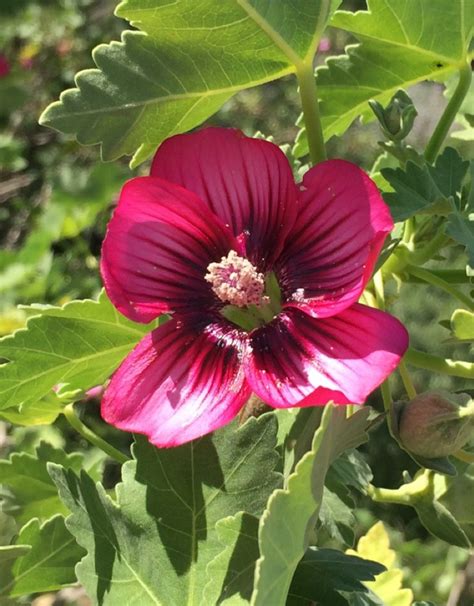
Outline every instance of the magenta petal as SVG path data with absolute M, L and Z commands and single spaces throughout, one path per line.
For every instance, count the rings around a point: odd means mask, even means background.
M 246 137 L 239 130 L 219 128 L 207 128 L 193 133 L 174 136 L 164 142 L 155 154 L 151 174 L 180 185 L 197 194 L 224 223 L 229 225 L 234 235 L 244 234 L 248 257 L 261 271 L 270 265 L 279 253 L 284 240 L 295 219 L 296 188 L 288 161 L 279 148 L 270 142 Z
M 286 300 L 305 301 L 305 310 L 315 317 L 328 317 L 345 309 L 357 301 L 371 275 L 385 238 L 394 226 L 389 210 L 372 180 L 354 164 L 341 160 L 331 160 L 319 164 L 307 172 L 302 183 L 297 218 L 278 263 L 281 267 L 278 271 L 280 283 Z
M 246 359 L 246 376 L 254 392 L 267 403 L 275 407 L 322 405 L 331 400 L 339 404 L 363 403 L 371 392 L 395 369 L 408 346 L 408 335 L 402 324 L 389 314 L 359 304 L 355 305 L 336 316 L 320 319 L 313 318 L 300 309 L 290 308 L 282 312 L 273 322 L 250 334 L 250 354 Z
M 102 250 L 101 271 L 107 293 L 117 309 L 130 319 L 142 322 L 150 321 L 163 312 L 174 310 L 206 308 L 215 303 L 215 297 L 209 285 L 204 278 L 209 263 L 218 260 L 238 245 L 230 232 L 199 198 L 176 185 L 151 177 L 141 177 L 129 181 L 123 187 L 117 207 L 109 224 Z
M 234 418 L 250 395 L 240 360 L 243 341 L 241 332 L 221 322 L 209 323 L 182 322 L 173 318 L 144 338 L 122 364 L 113 376 L 102 401 L 101 414 L 106 421 L 123 430 L 145 434 L 154 445 L 162 447 L 176 446 L 206 434 L 224 425 Z

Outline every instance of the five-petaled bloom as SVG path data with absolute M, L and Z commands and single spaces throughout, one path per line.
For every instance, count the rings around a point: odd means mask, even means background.
M 209 128 L 195 133 L 175 136 L 164 142 L 155 155 L 150 176 L 135 178 L 125 184 L 103 243 L 101 270 L 107 292 L 116 309 L 133 321 L 148 322 L 165 313 L 172 317 L 141 340 L 113 376 L 102 401 L 102 416 L 110 423 L 125 430 L 146 434 L 156 446 L 174 446 L 199 437 L 234 419 L 252 392 L 273 408 L 362 402 L 394 370 L 408 345 L 406 329 L 390 315 L 357 302 L 372 273 L 385 238 L 393 226 L 392 218 L 373 181 L 358 167 L 341 159 L 324 162 L 306 172 L 302 184 L 295 184 L 289 164 L 278 147 L 266 141 L 249 138 L 237 130 Z

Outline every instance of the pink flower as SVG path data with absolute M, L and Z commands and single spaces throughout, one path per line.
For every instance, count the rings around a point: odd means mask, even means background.
M 10 72 L 11 71 L 11 67 L 9 62 L 6 56 L 2 53 L 0 53 L 0 78 L 6 77 Z
M 372 273 L 377 256 L 393 223 L 388 209 L 371 179 L 355 165 L 341 160 L 325 161 L 307 172 L 301 185 L 295 185 L 289 163 L 277 146 L 265 141 L 248 138 L 236 130 L 209 128 L 196 133 L 174 136 L 163 143 L 154 158 L 150 177 L 134 178 L 125 184 L 103 243 L 101 269 L 107 293 L 118 310 L 133 321 L 149 322 L 161 314 L 172 314 L 172 318 L 146 336 L 116 371 L 102 401 L 103 419 L 122 429 L 145 434 L 158 446 L 174 446 L 199 437 L 231 421 L 253 392 L 272 407 L 323 405 L 332 400 L 339 404 L 360 403 L 395 369 L 408 344 L 406 329 L 391 315 L 356 303 Z

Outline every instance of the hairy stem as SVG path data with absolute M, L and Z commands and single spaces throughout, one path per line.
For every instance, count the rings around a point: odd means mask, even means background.
M 425 158 L 429 163 L 433 163 L 436 158 L 465 97 L 469 90 L 472 77 L 472 72 L 470 64 L 466 64 L 459 70 L 459 80 L 455 90 L 444 111 L 429 141 L 425 151 Z
M 449 284 L 472 284 L 474 287 L 474 282 L 473 278 L 467 275 L 465 270 L 461 269 L 430 269 L 429 271 L 431 275 L 436 277 Z M 420 283 L 425 281 L 410 273 L 404 278 L 404 282 L 416 283 Z
M 474 363 L 462 361 L 457 361 L 450 359 L 445 359 L 410 348 L 405 355 L 404 361 L 416 367 L 435 372 L 468 379 L 474 379 Z
M 401 359 L 398 369 L 406 392 L 410 400 L 414 399 L 417 395 L 417 393 L 410 375 L 408 370 L 403 359 L 402 361 Z
M 302 106 L 303 114 L 311 161 L 314 165 L 327 159 L 319 110 L 319 104 L 315 77 L 312 63 L 301 63 L 297 68 L 296 73 L 299 85 L 299 90 Z
M 474 303 L 470 297 L 451 284 L 445 281 L 440 277 L 434 274 L 430 271 L 419 267 L 409 266 L 408 265 L 407 270 L 409 273 L 427 283 L 437 287 L 447 292 L 462 303 L 470 310 L 474 310 Z
M 64 408 L 63 412 L 66 418 L 72 427 L 90 443 L 96 446 L 112 458 L 120 463 L 124 463 L 129 460 L 125 455 L 107 442 L 98 436 L 82 422 L 76 414 L 74 408 L 74 404 L 69 404 Z

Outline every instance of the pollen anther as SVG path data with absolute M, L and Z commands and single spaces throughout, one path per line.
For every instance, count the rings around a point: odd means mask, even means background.
M 227 256 L 223 256 L 220 262 L 213 262 L 208 265 L 205 280 L 211 284 L 214 292 L 223 302 L 240 307 L 254 304 L 258 306 L 269 303 L 269 298 L 263 295 L 265 287 L 265 279 L 263 274 L 258 272 L 252 263 L 246 259 L 238 255 L 236 251 L 231 250 Z

